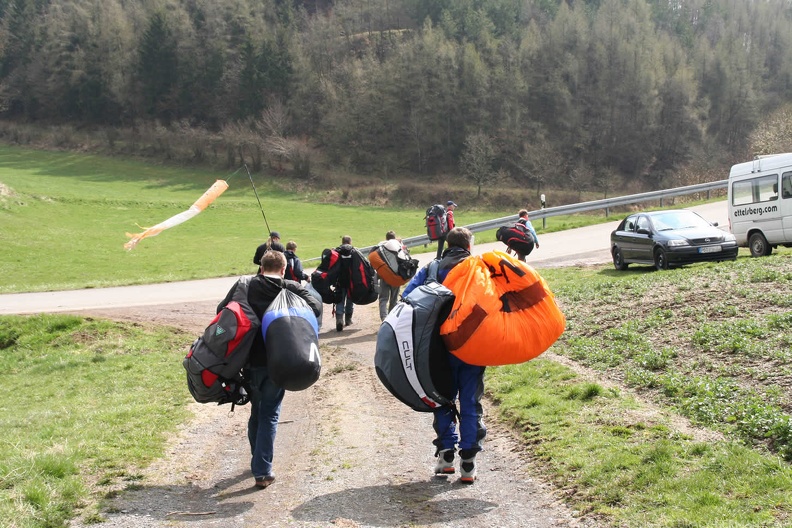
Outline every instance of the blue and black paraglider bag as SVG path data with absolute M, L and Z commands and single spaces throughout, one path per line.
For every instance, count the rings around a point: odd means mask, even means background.
M 297 391 L 307 389 L 319 379 L 321 367 L 321 359 L 319 354 L 318 339 L 319 330 L 317 320 L 311 307 L 296 293 L 284 288 L 267 308 L 262 319 L 262 331 L 267 357 L 267 365 L 271 381 L 286 390 Z

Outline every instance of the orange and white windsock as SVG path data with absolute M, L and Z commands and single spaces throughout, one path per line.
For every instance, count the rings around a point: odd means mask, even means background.
M 170 218 L 152 227 L 147 228 L 141 233 L 135 234 L 125 233 L 131 239 L 124 245 L 125 249 L 130 250 L 134 248 L 138 242 L 145 238 L 157 235 L 165 230 L 180 224 L 196 216 L 208 206 L 228 188 L 227 182 L 223 180 L 217 180 L 189 209 Z

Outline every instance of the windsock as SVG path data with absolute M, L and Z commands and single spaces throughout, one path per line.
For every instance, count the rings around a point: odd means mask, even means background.
M 189 209 L 170 218 L 152 227 L 147 228 L 141 233 L 135 234 L 125 233 L 131 239 L 124 245 L 125 249 L 130 250 L 134 248 L 138 242 L 145 238 L 157 235 L 165 230 L 180 224 L 196 216 L 208 206 L 228 188 L 227 182 L 223 180 L 217 180 Z

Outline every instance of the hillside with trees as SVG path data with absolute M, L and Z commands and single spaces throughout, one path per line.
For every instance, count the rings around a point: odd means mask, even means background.
M 538 190 L 548 187 L 608 194 L 627 189 L 644 190 L 725 178 L 724 167 L 765 152 L 792 149 L 785 119 L 792 101 L 792 4 L 785 0 L 215 0 L 0 0 L 0 140 L 25 143 L 21 127 L 62 127 L 99 137 L 113 152 L 155 155 L 179 161 L 236 166 L 243 160 L 258 170 L 282 170 L 305 181 L 316 175 L 316 167 L 390 181 L 404 177 L 461 177 L 475 189 L 494 185 Z

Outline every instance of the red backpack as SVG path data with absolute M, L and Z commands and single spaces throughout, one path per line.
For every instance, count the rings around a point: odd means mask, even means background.
M 231 301 L 214 317 L 202 336 L 195 340 L 183 362 L 187 375 L 188 389 L 196 401 L 200 403 L 216 402 L 222 404 L 243 405 L 249 401 L 248 392 L 245 388 L 246 384 L 241 372 L 248 360 L 254 338 L 261 327 L 261 323 L 247 300 L 249 284 L 253 277 L 247 276 L 240 279 Z
M 437 240 L 446 235 L 449 230 L 448 227 L 445 207 L 439 204 L 435 204 L 427 209 L 425 218 L 427 231 L 427 234 L 430 240 Z

